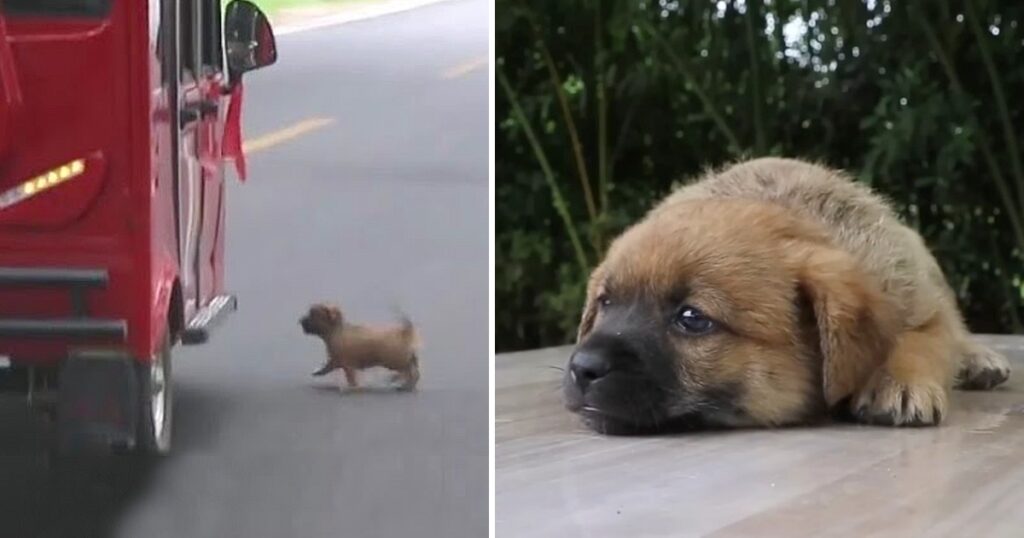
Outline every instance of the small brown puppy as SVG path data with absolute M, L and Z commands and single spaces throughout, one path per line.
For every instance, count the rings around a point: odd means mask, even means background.
M 338 307 L 326 304 L 318 304 L 311 307 L 306 315 L 299 320 L 304 333 L 321 338 L 326 343 L 328 358 L 326 364 L 312 375 L 322 376 L 339 368 L 343 370 L 349 387 L 358 387 L 358 371 L 373 367 L 384 367 L 396 372 L 393 381 L 402 381 L 400 387 L 404 390 L 414 390 L 420 377 L 418 359 L 416 352 L 419 344 L 417 332 L 409 319 L 403 316 L 401 324 L 396 326 L 370 327 L 347 323 Z
M 1002 355 L 973 341 L 960 315 L 953 292 L 921 237 L 902 223 L 882 199 L 841 172 L 796 160 L 765 158 L 710 172 L 703 179 L 676 191 L 615 240 L 590 280 L 576 346 L 562 383 L 567 406 L 598 431 L 627 433 L 693 425 L 734 426 L 773 426 L 810 422 L 834 410 L 862 422 L 900 426 L 938 424 L 949 411 L 949 388 L 989 389 L 1007 380 L 1010 366 Z

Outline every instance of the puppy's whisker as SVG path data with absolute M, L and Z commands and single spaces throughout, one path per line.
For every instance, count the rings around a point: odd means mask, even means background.
M 658 411 L 652 400 L 648 400 L 648 409 L 649 417 L 655 429 L 660 428 L 660 421 Z
M 547 368 L 562 372 L 565 372 L 565 368 L 563 367 L 556 366 L 552 365 L 546 365 L 546 369 Z

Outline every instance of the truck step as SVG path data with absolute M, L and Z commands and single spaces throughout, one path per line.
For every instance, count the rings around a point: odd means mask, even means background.
M 235 296 L 229 295 L 221 295 L 214 298 L 205 306 L 200 309 L 188 324 L 182 335 L 182 343 L 186 345 L 195 345 L 208 342 L 211 331 L 229 314 L 237 310 L 237 300 Z

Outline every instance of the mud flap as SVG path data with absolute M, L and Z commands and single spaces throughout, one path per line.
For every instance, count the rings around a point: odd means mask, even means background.
M 116 447 L 134 447 L 138 420 L 138 383 L 133 358 L 120 353 L 89 351 L 73 353 L 65 362 L 60 370 L 57 399 L 57 449 L 62 452 L 103 451 Z

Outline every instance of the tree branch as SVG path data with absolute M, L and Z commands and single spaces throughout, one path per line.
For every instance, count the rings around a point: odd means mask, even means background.
M 760 13 L 758 0 L 747 2 L 747 9 L 745 21 L 748 49 L 750 58 L 755 135 L 755 150 L 758 156 L 765 155 L 766 137 L 763 119 L 761 81 L 759 71 L 759 62 L 757 56 L 758 48 L 755 41 L 754 20 L 762 20 Z
M 999 166 L 997 160 L 986 135 L 979 122 L 972 112 L 967 119 L 977 137 L 978 145 L 990 174 L 1004 204 L 1016 240 L 1021 249 L 1024 249 L 1024 230 L 1019 213 L 1019 206 L 1015 202 L 1008 183 Z M 969 98 L 962 84 L 952 61 L 945 51 L 937 34 L 918 4 L 919 0 L 915 0 L 914 5 L 909 5 L 911 18 L 918 21 L 927 39 L 947 76 L 954 94 L 966 100 Z
M 607 212 L 609 203 L 608 197 L 609 177 L 607 134 L 607 125 L 608 107 L 606 91 L 606 84 L 604 66 L 604 53 L 603 34 L 605 30 L 602 18 L 602 2 L 597 0 L 594 20 L 595 50 L 594 54 L 597 92 L 598 138 L 598 189 L 601 212 Z
M 1000 76 L 992 58 L 987 42 L 988 37 L 981 27 L 976 9 L 974 0 L 966 0 L 967 20 L 978 42 L 979 50 L 989 78 L 1003 130 L 1005 141 L 1010 158 L 1011 165 L 1016 182 L 1018 197 L 1018 203 L 1024 204 L 1024 166 L 1022 166 L 1018 143 L 1010 115 Z
M 561 192 L 552 169 L 544 151 L 519 103 L 518 99 L 505 74 L 503 69 L 497 68 L 496 73 L 499 82 L 512 108 L 513 115 L 519 123 L 538 162 L 551 192 L 553 205 L 563 222 L 573 248 L 581 273 L 585 278 L 590 269 L 590 265 L 584 250 L 564 197 Z
M 736 135 L 726 122 L 713 101 L 696 79 L 686 61 L 673 49 L 671 45 L 654 27 L 649 21 L 643 21 L 643 25 L 651 35 L 666 52 L 679 71 L 688 82 L 692 90 L 702 104 L 705 111 L 728 142 L 730 152 L 738 156 L 742 153 L 742 148 Z
M 563 81 L 558 71 L 551 54 L 544 40 L 539 27 L 531 15 L 529 21 L 534 32 L 541 55 L 549 74 L 550 81 L 557 98 L 571 143 L 574 158 L 588 214 L 592 223 L 596 224 L 598 217 L 598 212 L 591 186 L 583 153 L 582 146 L 563 86 Z M 592 237 L 594 249 L 599 252 L 599 242 L 596 237 Z

